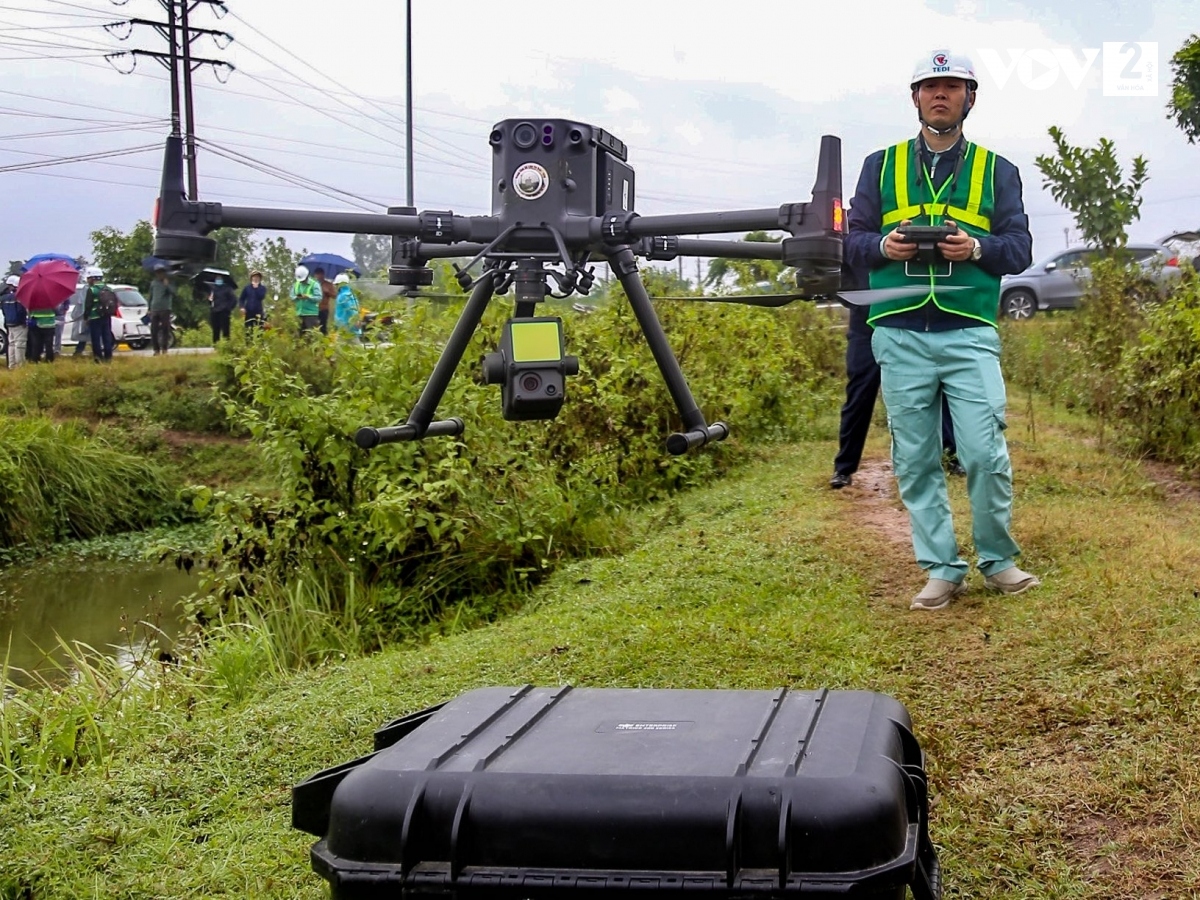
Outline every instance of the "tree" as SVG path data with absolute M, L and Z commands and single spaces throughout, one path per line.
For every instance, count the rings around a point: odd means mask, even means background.
M 1173 77 L 1171 99 L 1168 105 L 1169 113 L 1168 118 L 1174 118 L 1177 125 L 1187 136 L 1189 143 L 1195 143 L 1200 137 L 1200 35 L 1193 34 L 1171 58 Z
M 352 250 L 356 264 L 365 277 L 384 275 L 391 262 L 391 239 L 387 236 L 356 234 L 352 240 Z
M 294 278 L 294 270 L 300 260 L 308 251 L 292 251 L 282 236 L 260 242 L 255 249 L 253 266 L 262 273 L 269 296 L 273 296 L 277 301 L 288 301 Z
M 255 248 L 253 237 L 254 231 L 250 229 L 220 228 L 208 235 L 217 241 L 216 260 L 213 267 L 228 271 L 238 285 L 242 285 L 247 281 Z
M 92 232 L 90 236 L 95 264 L 104 270 L 106 282 L 132 285 L 145 292 L 149 287 L 151 275 L 142 264 L 145 257 L 152 255 L 154 238 L 152 228 L 148 220 L 139 220 L 128 235 L 111 226 L 106 226 Z
M 1132 176 L 1127 184 L 1116 157 L 1114 143 L 1102 137 L 1096 149 L 1086 149 L 1068 144 L 1062 131 L 1053 125 L 1049 130 L 1058 156 L 1042 155 L 1037 157 L 1036 164 L 1054 198 L 1071 212 L 1085 243 L 1107 256 L 1127 243 L 1126 229 L 1134 219 L 1140 217 L 1141 189 L 1148 178 L 1147 162 L 1140 156 L 1134 158 Z
M 11 275 L 19 275 L 24 264 L 24 260 L 10 260 L 6 274 L 6 276 Z
M 724 287 L 732 276 L 734 289 L 743 291 L 758 288 L 764 290 L 782 288 L 781 278 L 785 268 L 779 260 L 767 260 L 714 259 L 709 265 L 704 284 L 710 287 Z M 755 231 L 746 235 L 744 240 L 758 242 L 777 242 L 782 239 L 777 236 L 772 236 L 763 231 Z

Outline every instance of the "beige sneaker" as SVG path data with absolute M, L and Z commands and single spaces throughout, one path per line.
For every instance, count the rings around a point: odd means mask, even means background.
M 1007 594 L 1017 594 L 1040 584 L 1040 580 L 1035 576 L 1014 566 L 994 575 L 986 577 L 984 581 L 985 587 L 991 590 Z
M 968 589 L 965 580 L 958 583 L 937 578 L 930 578 L 925 587 L 913 600 L 910 606 L 910 610 L 919 610 L 932 611 L 942 609 L 948 606 L 953 598 L 962 594 Z

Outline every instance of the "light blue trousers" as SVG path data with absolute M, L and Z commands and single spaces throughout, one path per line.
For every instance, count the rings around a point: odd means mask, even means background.
M 946 394 L 954 426 L 958 458 L 966 471 L 978 568 L 987 577 L 1012 567 L 1019 548 L 1011 536 L 1012 472 L 1004 432 L 1006 428 L 1006 393 L 999 362 L 1000 342 L 996 328 L 977 327 L 938 332 L 924 332 L 877 326 L 872 337 L 872 349 L 881 369 L 881 384 L 892 440 L 892 461 L 902 500 L 910 515 L 913 545 L 917 563 L 933 577 L 960 583 L 970 567 L 959 555 L 941 457 L 941 393 Z

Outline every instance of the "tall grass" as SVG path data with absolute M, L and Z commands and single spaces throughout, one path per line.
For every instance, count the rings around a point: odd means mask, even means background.
M 46 653 L 46 670 L 19 672 L 29 686 L 16 686 L 12 677 L 19 671 L 9 667 L 7 651 L 0 661 L 0 783 L 0 797 L 12 792 L 32 792 L 46 779 L 88 765 L 107 765 L 116 751 L 128 743 L 129 736 L 143 734 L 149 717 L 159 712 L 164 689 L 162 665 L 157 661 L 157 643 L 152 640 L 135 647 L 132 641 L 124 658 L 113 658 L 85 644 L 57 639 L 57 654 Z
M 59 424 L 37 417 L 17 419 L 0 416 L 0 548 L 82 538 L 140 529 L 160 523 L 171 514 L 175 494 L 162 470 L 142 458 L 124 452 L 88 434 L 73 423 Z

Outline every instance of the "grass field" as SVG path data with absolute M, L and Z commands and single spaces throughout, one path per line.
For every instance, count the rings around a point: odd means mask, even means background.
M 1015 532 L 1025 551 L 1022 565 L 1043 577 L 1044 585 L 1018 598 L 986 594 L 976 572 L 968 594 L 943 613 L 911 613 L 906 606 L 924 579 L 912 560 L 905 515 L 896 500 L 879 428 L 854 486 L 836 493 L 826 488 L 834 447 L 824 442 L 783 448 L 732 478 L 659 509 L 651 537 L 625 557 L 582 561 L 561 569 L 515 614 L 494 625 L 260 684 L 238 705 L 185 691 L 167 692 L 142 735 L 108 764 L 47 780 L 0 806 L 0 898 L 324 897 L 328 888 L 308 867 L 310 837 L 290 830 L 290 786 L 312 773 L 369 752 L 372 730 L 392 718 L 479 686 L 512 684 L 718 688 L 856 688 L 891 693 L 908 706 L 927 756 L 932 789 L 932 834 L 941 856 L 948 898 L 1200 898 L 1200 503 L 1192 486 L 1098 450 L 1085 423 L 1039 407 L 1036 436 L 1017 402 L 1009 432 L 1015 467 Z M 969 536 L 964 484 L 952 482 L 960 538 Z

